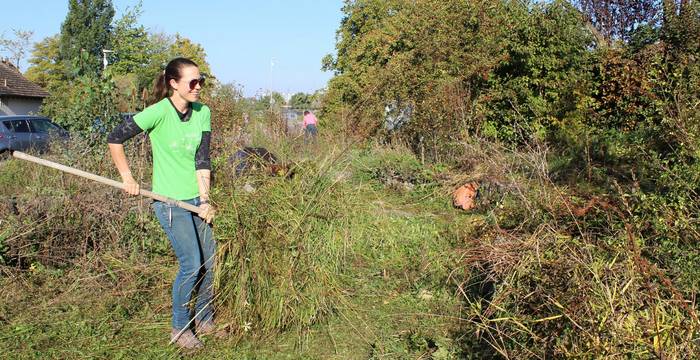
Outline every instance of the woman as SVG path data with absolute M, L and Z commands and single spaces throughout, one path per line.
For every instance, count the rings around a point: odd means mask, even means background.
M 303 121 L 302 125 L 304 130 L 304 139 L 305 143 L 308 143 L 310 137 L 315 144 L 317 133 L 317 125 L 318 121 L 314 114 L 307 110 L 304 111 Z
M 204 82 L 196 63 L 186 58 L 176 58 L 169 62 L 164 72 L 159 75 L 154 87 L 154 97 L 157 102 L 115 128 L 108 137 L 110 153 L 123 181 L 127 194 L 139 195 L 139 184 L 132 176 L 124 151 L 123 142 L 145 130 L 148 134 L 152 145 L 153 165 L 152 183 L 154 192 L 177 200 L 181 200 L 199 207 L 202 211 L 199 215 L 169 204 L 157 201 L 153 203 L 154 212 L 170 241 L 179 263 L 179 269 L 172 290 L 172 326 L 171 341 L 183 348 L 194 349 L 203 345 L 191 329 L 193 320 L 197 336 L 214 332 L 212 301 L 213 264 L 216 245 L 212 235 L 211 225 L 215 212 L 209 201 L 211 164 L 209 154 L 209 147 L 211 136 L 210 111 L 208 107 L 197 102 Z M 197 298 L 193 316 L 190 311 L 189 303 L 193 296 Z

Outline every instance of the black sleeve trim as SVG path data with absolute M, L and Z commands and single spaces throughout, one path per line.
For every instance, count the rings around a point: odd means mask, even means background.
M 211 136 L 211 131 L 202 132 L 202 136 L 200 144 L 195 156 L 195 164 L 196 170 L 211 170 L 210 150 Z
M 111 131 L 107 138 L 108 144 L 121 144 L 144 131 L 137 125 L 132 117 L 128 117 L 120 124 Z

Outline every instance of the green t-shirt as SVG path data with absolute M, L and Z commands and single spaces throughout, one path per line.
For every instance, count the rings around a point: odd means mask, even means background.
M 211 131 L 210 108 L 200 103 L 192 103 L 192 114 L 189 120 L 185 122 L 181 121 L 177 111 L 167 98 L 166 98 L 148 107 L 134 117 L 136 124 L 142 129 L 148 133 L 151 141 L 153 157 L 153 175 L 152 180 L 154 192 L 177 200 L 187 200 L 200 196 L 196 177 L 195 158 L 202 136 L 202 132 Z

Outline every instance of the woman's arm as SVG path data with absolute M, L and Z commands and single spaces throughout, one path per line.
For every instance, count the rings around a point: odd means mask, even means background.
M 116 144 L 110 143 L 109 146 L 110 153 L 115 164 L 119 172 L 125 187 L 124 190 L 127 193 L 133 195 L 138 195 L 139 193 L 140 187 L 133 177 L 129 168 L 128 162 L 125 153 L 123 144 Z
M 210 170 L 197 170 L 196 173 L 200 196 L 200 201 L 201 201 L 199 206 L 202 210 L 199 214 L 200 217 L 205 220 L 205 222 L 210 224 L 213 220 L 216 211 L 212 204 L 209 203 L 210 187 Z
M 209 203 L 210 197 L 211 175 L 210 144 L 211 140 L 211 132 L 205 130 L 202 134 L 200 145 L 195 155 L 195 160 L 196 174 L 201 203 L 200 207 L 203 211 L 198 215 L 208 223 L 211 223 L 215 214 L 215 208 Z
M 211 171 L 204 169 L 202 170 L 197 170 L 196 173 L 198 183 L 200 198 L 201 202 L 208 202 L 210 198 L 210 183 Z
M 120 174 L 125 187 L 124 191 L 132 195 L 138 195 L 140 187 L 133 177 L 131 173 L 125 153 L 123 143 L 127 140 L 140 133 L 143 131 L 135 122 L 132 118 L 128 118 L 114 129 L 112 131 L 108 136 L 109 149 L 113 160 Z

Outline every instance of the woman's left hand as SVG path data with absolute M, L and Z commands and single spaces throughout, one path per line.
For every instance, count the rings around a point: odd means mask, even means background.
M 214 207 L 210 204 L 208 203 L 203 203 L 205 204 L 200 204 L 199 207 L 201 210 L 199 214 L 199 217 L 203 219 L 206 223 L 211 224 L 215 216 L 216 211 Z

